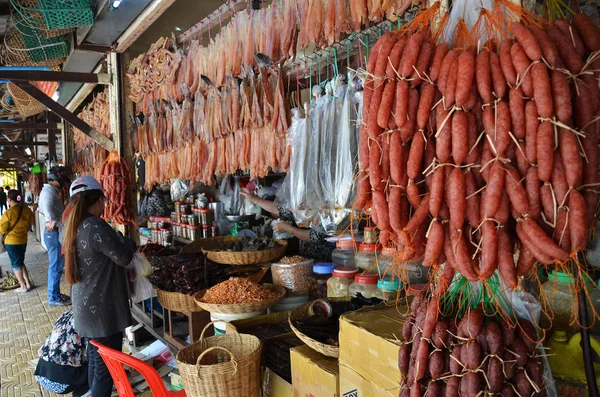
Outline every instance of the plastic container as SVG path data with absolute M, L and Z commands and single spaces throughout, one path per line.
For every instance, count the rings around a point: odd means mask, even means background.
M 551 311 L 555 314 L 550 324 L 546 316 L 542 316 L 540 325 L 545 328 L 551 326 L 553 331 L 562 330 L 570 334 L 579 330 L 577 324 L 571 325 L 572 312 L 577 310 L 577 304 L 575 291 L 576 287 L 575 285 L 576 281 L 572 275 L 562 272 L 554 271 L 549 273 L 548 280 L 542 287 L 542 294 L 545 298 L 540 300 L 546 311 Z M 593 291 L 596 287 L 588 280 L 586 287 L 588 291 Z
M 381 252 L 381 246 L 374 244 L 368 244 L 362 243 L 359 247 L 359 251 L 355 254 L 354 258 L 355 264 L 358 269 L 372 273 L 378 273 L 378 267 L 374 264 L 376 264 L 377 258 Z
M 333 263 L 316 263 L 313 267 L 312 274 L 310 279 L 309 298 L 310 300 L 321 299 L 325 299 L 327 296 L 327 281 L 332 275 L 333 270 L 337 266 Z
M 280 300 L 271 310 L 271 312 L 278 312 L 291 311 L 308 302 L 309 300 L 308 295 L 304 296 L 287 296 Z
M 333 250 L 332 255 L 332 262 L 339 266 L 350 266 L 354 267 L 355 265 L 354 261 L 355 249 L 356 243 L 352 240 L 340 240 L 336 242 L 336 249 Z
M 310 279 L 312 275 L 313 264 L 314 264 L 313 260 L 306 260 L 308 261 L 291 264 L 271 264 L 271 270 L 274 284 L 284 287 L 287 292 L 286 296 L 308 296 L 310 287 Z
M 361 293 L 365 298 L 369 298 L 376 297 L 378 293 L 377 283 L 379 278 L 377 274 L 369 273 L 365 273 L 361 274 L 356 274 L 353 283 L 349 287 L 350 298 L 356 297 L 357 293 Z
M 562 330 L 555 330 L 546 346 L 549 349 L 545 351 L 553 376 L 569 381 L 585 384 L 587 384 L 583 359 L 583 351 L 581 347 L 581 333 L 576 333 L 568 340 L 566 331 Z M 591 342 L 591 348 L 595 351 L 596 355 L 600 355 L 600 342 L 593 338 L 590 338 Z M 600 364 L 594 362 L 594 371 L 596 375 L 597 384 L 600 384 Z
M 201 209 L 198 213 L 200 217 L 199 222 L 200 224 L 205 225 L 212 225 L 214 221 L 213 212 L 209 209 Z
M 201 239 L 202 237 L 202 231 L 200 226 L 198 225 L 190 225 L 188 226 L 189 234 L 189 240 L 193 241 L 197 241 Z
M 398 254 L 397 249 L 392 247 L 384 247 L 380 253 L 382 254 L 377 257 L 377 266 L 378 272 L 381 277 L 391 277 L 393 274 L 390 266 L 393 261 Z
M 338 266 L 333 270 L 332 277 L 327 280 L 327 298 L 342 298 L 345 300 L 350 300 L 350 296 L 349 287 L 352 283 L 359 270 L 354 267 L 348 267 Z
M 214 325 L 215 335 L 224 335 L 226 332 L 226 322 L 230 322 L 238 320 L 247 319 L 262 315 L 266 313 L 266 310 L 253 312 L 233 314 L 217 313 L 210 312 L 210 320 L 216 322 Z
M 211 230 L 211 226 L 207 224 L 203 224 L 202 227 L 202 231 L 201 236 L 202 238 L 206 238 L 210 237 Z
M 401 285 L 400 286 L 400 281 L 396 278 L 385 278 L 383 279 L 379 279 L 377 284 L 378 292 L 377 297 L 383 300 L 387 303 L 396 303 L 397 299 Z
M 372 227 L 365 227 L 364 230 L 364 234 L 363 243 L 366 244 L 376 244 L 378 239 L 378 236 L 376 228 Z
M 428 283 L 429 279 L 428 274 L 429 269 L 421 265 L 422 261 L 417 262 L 405 262 L 398 265 L 398 270 L 401 274 L 405 274 L 408 280 L 408 285 L 417 285 L 424 284 Z

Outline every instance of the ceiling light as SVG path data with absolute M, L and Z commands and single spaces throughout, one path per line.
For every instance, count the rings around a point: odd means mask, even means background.
M 122 1 L 123 0 L 115 0 L 112 2 L 112 6 L 114 10 L 115 9 L 119 7 L 121 5 Z
M 32 153 L 30 148 L 28 147 L 26 148 L 24 149 L 26 150 L 24 150 L 26 154 L 30 156 Z
M 57 91 L 56 89 L 52 95 L 52 98 L 55 102 L 58 101 L 58 100 L 60 96 L 60 92 L 57 88 Z
M 181 31 L 182 29 L 179 27 L 175 27 L 176 32 L 177 31 Z

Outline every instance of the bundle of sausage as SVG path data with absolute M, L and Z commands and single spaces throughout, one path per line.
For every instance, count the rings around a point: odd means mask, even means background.
M 459 322 L 452 317 L 444 318 L 439 317 L 439 300 L 433 296 L 429 301 L 422 295 L 414 299 L 411 308 L 412 313 L 407 317 L 402 329 L 404 342 L 400 348 L 398 361 L 402 379 L 402 387 L 400 397 L 414 397 L 426 395 L 432 397 L 444 396 L 449 397 L 474 397 L 482 394 L 508 396 L 545 396 L 547 386 L 544 381 L 543 353 L 537 346 L 537 330 L 531 322 L 521 319 L 513 325 L 505 320 L 498 320 L 486 317 L 480 308 L 469 309 Z
M 118 224 L 126 225 L 134 221 L 133 216 L 129 207 L 131 203 L 130 196 L 130 188 L 132 181 L 131 176 L 131 172 L 127 163 L 124 159 L 121 159 L 118 152 L 112 151 L 102 165 L 100 175 L 100 181 L 105 195 L 108 200 L 105 206 L 104 218 L 112 220 Z
M 360 138 L 360 168 L 356 209 L 370 208 L 372 219 L 380 230 L 381 244 L 397 246 L 400 260 L 423 258 L 426 266 L 448 263 L 470 281 L 487 280 L 497 269 L 509 287 L 517 287 L 517 276 L 527 274 L 536 261 L 547 265 L 566 260 L 585 247 L 597 208 L 599 107 L 598 74 L 600 59 L 600 32 L 584 14 L 578 14 L 572 21 L 556 20 L 544 28 L 512 22 L 509 29 L 514 39 L 505 39 L 499 44 L 492 42 L 479 52 L 473 47 L 462 50 L 452 49 L 446 44 L 432 45 L 428 31 L 423 31 L 404 37 L 394 32 L 383 35 L 376 43 L 368 61 L 368 75 L 365 85 L 363 120 Z M 521 252 L 516 264 L 512 257 L 517 249 Z

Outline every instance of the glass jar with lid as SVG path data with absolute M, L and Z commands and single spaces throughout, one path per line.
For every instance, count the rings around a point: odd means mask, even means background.
M 396 278 L 390 278 L 386 277 L 378 280 L 377 286 L 378 290 L 377 297 L 381 299 L 387 303 L 395 303 L 397 299 L 399 293 L 400 287 L 400 281 Z
M 376 297 L 378 293 L 377 285 L 379 278 L 377 274 L 371 273 L 364 273 L 360 274 L 356 274 L 353 282 L 349 288 L 350 297 L 356 297 L 357 293 L 361 293 L 363 297 L 368 298 Z
M 381 252 L 377 259 L 377 266 L 379 274 L 383 276 L 383 277 L 388 276 L 392 277 L 392 271 L 390 266 L 393 262 L 398 254 L 397 248 L 393 247 L 384 247 Z
M 314 263 L 312 274 L 310 279 L 309 294 L 309 300 L 319 299 L 323 299 L 327 298 L 327 283 L 328 279 L 332 276 L 333 269 L 337 266 L 333 263 Z
M 201 226 L 197 225 L 189 225 L 189 240 L 194 241 L 199 241 L 202 236 L 202 231 Z
M 345 300 L 350 300 L 349 286 L 353 281 L 358 271 L 359 270 L 352 266 L 338 266 L 333 270 L 332 277 L 327 280 L 327 298 L 342 298 Z
M 354 240 L 338 240 L 336 243 L 336 247 L 332 253 L 332 262 L 339 266 L 349 266 L 354 267 L 355 265 L 354 261 L 355 249 L 355 244 Z
M 201 209 L 199 212 L 200 217 L 199 222 L 200 224 L 205 225 L 212 225 L 214 221 L 212 211 L 209 209 Z
M 378 269 L 376 265 L 377 258 L 381 252 L 381 246 L 374 244 L 367 244 L 363 243 L 359 245 L 359 251 L 355 254 L 354 258 L 355 266 L 360 270 L 366 271 L 372 273 L 377 273 Z

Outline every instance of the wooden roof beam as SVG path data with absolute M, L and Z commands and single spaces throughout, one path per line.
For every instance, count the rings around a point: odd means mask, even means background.
M 111 80 L 110 75 L 106 74 L 98 73 L 59 72 L 49 71 L 10 70 L 0 70 L 0 80 L 21 81 L 45 81 L 68 82 L 83 83 L 110 84 Z
M 28 82 L 19 81 L 15 83 L 27 93 L 49 109 L 74 127 L 78 129 L 108 151 L 114 150 L 115 145 L 111 139 L 105 136 L 84 121 L 80 119 L 70 111 L 55 101 L 37 88 Z

